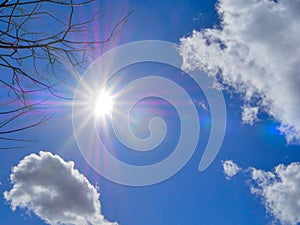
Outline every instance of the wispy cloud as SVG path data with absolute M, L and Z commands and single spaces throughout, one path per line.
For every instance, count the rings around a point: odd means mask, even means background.
M 285 136 L 289 143 L 300 143 L 300 66 L 300 12 L 300 2 L 293 0 L 282 0 L 278 1 L 266 0 L 251 0 L 247 1 L 241 0 L 219 0 L 217 8 L 221 22 L 219 27 L 194 31 L 191 37 L 181 38 L 181 53 L 183 57 L 183 69 L 188 70 L 202 69 L 212 76 L 216 76 L 224 87 L 230 87 L 243 96 L 246 105 L 250 105 L 269 114 L 281 123 L 280 130 Z M 244 122 L 253 123 L 256 119 L 256 109 L 249 114 L 245 110 L 243 116 Z
M 17 207 L 23 208 L 33 212 L 47 223 L 53 225 L 62 224 L 85 225 L 117 225 L 117 223 L 111 223 L 106 221 L 101 213 L 101 208 L 99 198 L 99 194 L 96 188 L 90 184 L 86 177 L 74 168 L 74 162 L 65 162 L 60 156 L 47 152 L 40 151 L 39 155 L 35 154 L 31 154 L 20 161 L 18 165 L 14 167 L 11 176 L 11 181 L 13 185 L 12 190 L 4 192 L 5 199 L 10 203 L 13 210 L 16 210 Z

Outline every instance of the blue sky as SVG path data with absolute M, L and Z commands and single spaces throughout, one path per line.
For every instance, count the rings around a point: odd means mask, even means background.
M 279 4 L 274 2 L 255 5 L 252 0 L 247 6 L 222 1 L 228 25 L 229 34 L 213 34 L 233 51 L 224 53 L 225 63 L 216 56 L 218 48 L 213 38 L 194 35 L 192 30 L 214 32 L 218 29 L 214 25 L 220 26 L 220 20 L 215 8 L 216 1 L 169 1 L 153 1 L 149 0 L 132 2 L 115 0 L 104 3 L 105 16 L 99 27 L 104 30 L 112 26 L 123 12 L 134 7 L 134 13 L 129 17 L 126 25 L 114 40 L 103 49 L 107 51 L 118 45 L 141 40 L 159 40 L 172 42 L 183 45 L 182 55 L 186 60 L 185 69 L 199 69 L 199 64 L 215 66 L 225 74 L 219 75 L 224 77 L 223 84 L 234 88 L 223 91 L 227 113 L 227 125 L 223 143 L 219 153 L 207 170 L 199 173 L 198 168 L 210 131 L 211 119 L 209 111 L 197 106 L 201 129 L 198 145 L 192 157 L 182 169 L 168 180 L 148 186 L 134 187 L 114 183 L 97 174 L 83 158 L 78 148 L 73 134 L 72 119 L 72 103 L 56 99 L 59 104 L 50 106 L 56 113 L 46 124 L 15 135 L 22 138 L 33 138 L 40 141 L 32 143 L 26 143 L 27 147 L 22 149 L 4 150 L 0 151 L 0 192 L 9 191 L 12 187 L 9 177 L 13 168 L 26 156 L 32 153 L 37 153 L 41 150 L 56 154 L 66 161 L 73 161 L 77 170 L 86 177 L 91 184 L 99 187 L 100 199 L 103 215 L 109 221 L 115 221 L 121 225 L 197 225 L 201 224 L 208 225 L 222 224 L 227 225 L 252 225 L 279 224 L 297 224 L 300 220 L 289 217 L 280 217 L 276 210 L 280 210 L 265 192 L 254 194 L 249 190 L 255 185 L 255 180 L 250 168 L 271 171 L 279 164 L 287 165 L 300 160 L 300 146 L 292 143 L 287 143 L 288 131 L 280 132 L 277 128 L 283 124 L 294 127 L 297 140 L 297 134 L 299 113 L 297 87 L 289 89 L 290 86 L 276 86 L 278 83 L 270 83 L 271 87 L 260 85 L 264 80 L 248 76 L 247 71 L 253 69 L 254 73 L 259 74 L 258 63 L 251 58 L 254 66 L 244 67 L 239 64 L 231 67 L 225 64 L 234 64 L 237 59 L 233 52 L 244 48 L 244 46 L 237 47 L 231 44 L 236 42 L 247 43 L 241 34 L 246 31 L 235 32 L 230 12 L 234 10 L 251 13 L 251 7 L 262 11 L 267 9 L 263 4 Z M 162 114 L 169 127 L 165 142 L 149 158 L 130 152 L 117 140 L 110 125 L 99 124 L 100 133 L 105 125 L 108 131 L 102 138 L 107 139 L 108 145 L 115 149 L 115 155 L 138 166 L 141 160 L 145 164 L 160 160 L 171 152 L 179 135 L 178 116 L 171 105 L 160 99 L 151 98 L 144 100 L 132 114 L 134 118 L 147 118 L 152 115 Z M 182 86 L 193 99 L 208 104 L 203 93 L 190 78 L 182 78 L 182 71 L 155 63 L 141 63 L 124 69 L 111 80 L 112 85 L 123 85 L 130 81 L 153 73 L 173 80 Z M 12 212 L 10 204 L 1 193 L 0 198 L 0 212 L 1 224 L 6 225 L 30 224 L 34 225 L 47 224 L 30 210 L 18 208 Z M 287 73 L 286 79 L 293 79 L 299 76 L 296 69 L 295 76 L 287 76 L 293 72 L 283 69 L 273 75 L 273 65 L 262 57 L 258 61 L 271 67 L 264 70 L 268 79 L 280 80 L 283 72 Z M 230 179 L 226 179 L 221 161 L 232 160 L 241 168 L 240 173 Z M 215 44 L 212 48 L 203 44 L 202 51 L 209 56 L 207 60 L 194 61 L 192 56 L 199 54 L 188 47 L 197 49 L 197 43 L 206 39 Z M 253 125 L 243 123 L 243 107 L 258 107 L 259 111 Z M 282 106 L 280 96 L 274 96 L 272 85 L 280 90 L 287 98 L 286 105 Z M 134 131 L 143 138 L 148 134 L 142 122 Z M 235 89 L 252 90 L 250 83 L 259 88 L 257 92 L 248 91 L 251 95 L 250 101 L 243 92 Z M 256 45 L 249 41 L 245 48 L 250 49 L 251 57 L 256 57 Z M 242 85 L 237 83 L 234 72 L 240 69 Z M 272 22 L 267 20 L 262 20 L 270 30 L 265 31 L 272 35 Z M 263 97 L 273 102 L 270 106 L 260 102 Z M 258 37 L 255 30 L 246 37 Z M 282 1 L 288 12 L 289 1 Z M 260 188 L 270 187 L 271 181 Z M 260 40 L 264 40 L 264 35 L 260 32 L 261 36 Z M 267 14 L 276 13 L 275 9 Z M 147 106 L 150 102 L 154 109 Z M 275 49 L 273 55 L 279 54 Z M 281 114 L 274 109 L 285 112 Z M 294 108 L 288 104 L 296 104 Z M 238 22 L 244 21 L 238 17 Z M 74 80 L 69 82 L 74 86 Z M 270 42 L 277 41 L 270 38 Z M 291 11 L 291 23 L 293 17 Z M 265 42 L 261 41 L 262 47 Z

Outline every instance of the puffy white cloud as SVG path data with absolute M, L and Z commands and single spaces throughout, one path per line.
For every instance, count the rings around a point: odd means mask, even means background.
M 252 193 L 262 196 L 265 206 L 268 212 L 272 213 L 282 224 L 288 224 L 295 225 L 300 223 L 300 163 L 293 163 L 287 166 L 282 165 L 278 165 L 273 172 L 268 172 L 252 168 L 252 178 L 255 182 L 255 186 L 251 188 Z
M 258 112 L 258 107 L 253 107 L 245 105 L 243 108 L 242 115 L 242 119 L 243 123 L 253 125 L 254 122 L 258 120 L 257 116 Z
M 251 186 L 251 193 L 258 195 L 262 198 L 262 201 L 266 208 L 267 212 L 273 215 L 281 224 L 286 225 L 296 225 L 300 223 L 300 163 L 296 162 L 286 165 L 281 164 L 275 167 L 274 172 L 266 171 L 253 168 L 246 169 L 242 169 L 236 165 L 233 161 L 230 160 L 223 162 L 223 167 L 226 178 L 230 179 L 233 176 L 240 170 L 251 172 L 251 177 L 252 181 Z
M 238 173 L 240 169 L 232 160 L 229 160 L 222 162 L 223 167 L 223 171 L 226 176 L 227 179 L 231 179 L 231 177 L 232 177 Z
M 259 109 L 268 113 L 281 123 L 280 131 L 284 133 L 289 143 L 300 143 L 300 45 L 300 1 L 296 0 L 280 0 L 276 1 L 268 0 L 219 0 L 217 8 L 221 21 L 220 27 L 216 27 L 199 31 L 194 31 L 191 37 L 181 38 L 181 54 L 183 57 L 183 69 L 188 70 L 202 69 L 212 76 L 216 76 L 223 85 L 225 87 L 229 86 L 244 96 L 245 103 L 246 105 L 255 103 Z
M 233 161 L 230 160 L 223 162 L 224 175 L 225 174 L 227 179 L 229 179 L 233 176 L 239 171 L 250 171 L 252 182 L 250 187 L 251 189 L 251 193 L 258 195 L 262 198 L 262 201 L 266 208 L 267 212 L 273 215 L 281 224 L 286 225 L 296 225 L 300 223 L 300 163 L 296 162 L 286 165 L 281 164 L 275 167 L 273 172 L 256 169 L 254 168 L 242 169 L 236 165 Z
M 95 187 L 91 185 L 87 179 L 78 170 L 74 169 L 74 162 L 66 162 L 60 157 L 49 152 L 40 152 L 39 155 L 35 154 L 31 154 L 20 161 L 18 165 L 14 167 L 10 178 L 13 185 L 12 190 L 4 192 L 5 199 L 10 202 L 12 209 L 16 210 L 17 207 L 24 208 L 33 212 L 47 223 L 54 225 L 62 224 L 85 225 L 117 225 L 117 223 L 111 223 L 106 221 L 101 213 L 101 208 L 99 200 L 99 194 Z

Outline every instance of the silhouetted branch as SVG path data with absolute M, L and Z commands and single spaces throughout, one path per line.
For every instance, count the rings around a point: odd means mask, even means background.
M 64 67 L 67 65 L 76 71 L 87 66 L 93 51 L 101 49 L 103 45 L 111 40 L 115 35 L 119 33 L 125 23 L 132 12 L 130 12 L 115 23 L 110 32 L 102 40 L 91 37 L 94 28 L 102 15 L 101 13 L 91 13 L 87 19 L 83 20 L 76 17 L 78 11 L 83 10 L 84 7 L 95 8 L 90 4 L 95 4 L 95 0 L 6 0 L 0 3 L 0 105 L 0 140 L 7 140 L 16 141 L 16 139 L 2 136 L 9 134 L 25 130 L 34 127 L 43 123 L 47 120 L 44 116 L 37 122 L 12 129 L 7 129 L 8 125 L 24 116 L 36 108 L 36 104 L 32 99 L 32 95 L 37 95 L 46 91 L 51 95 L 60 98 L 70 100 L 72 98 L 59 94 L 57 87 L 67 78 L 62 76 Z

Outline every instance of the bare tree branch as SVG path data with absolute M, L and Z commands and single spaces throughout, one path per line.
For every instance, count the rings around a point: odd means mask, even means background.
M 79 68 L 84 69 L 93 55 L 91 53 L 96 50 L 99 50 L 117 34 L 118 34 L 131 15 L 132 11 L 123 16 L 115 24 L 107 35 L 102 40 L 93 38 L 93 28 L 97 27 L 99 20 L 103 15 L 97 12 L 93 14 L 91 13 L 86 20 L 82 20 L 77 16 L 79 12 L 87 7 L 94 9 L 93 4 L 98 3 L 94 0 L 5 0 L 0 3 L 0 140 L 12 141 L 23 140 L 18 138 L 4 137 L 6 135 L 21 131 L 40 125 L 49 119 L 48 116 L 42 117 L 36 122 L 22 126 L 8 129 L 9 125 L 31 112 L 35 110 L 38 105 L 33 100 L 33 95 L 44 94 L 46 90 L 49 95 L 68 100 L 72 98 L 59 94 L 57 88 L 67 78 L 62 76 L 64 68 L 64 64 L 69 64 L 76 72 Z

